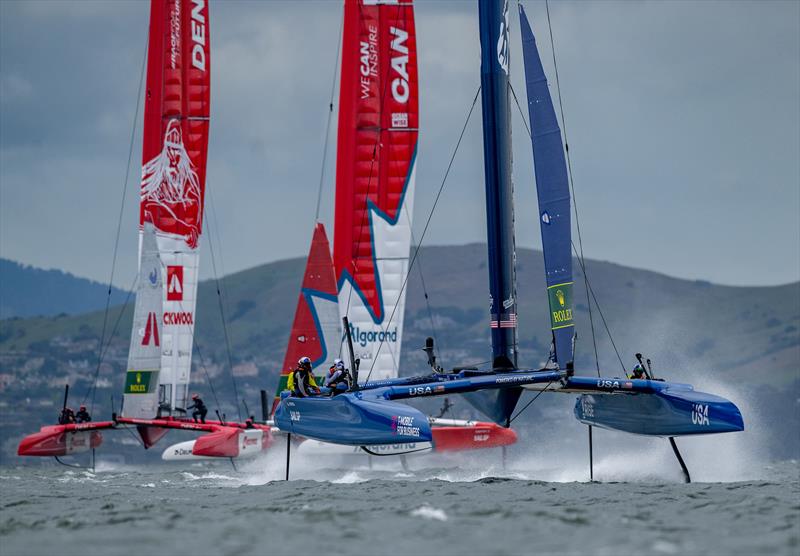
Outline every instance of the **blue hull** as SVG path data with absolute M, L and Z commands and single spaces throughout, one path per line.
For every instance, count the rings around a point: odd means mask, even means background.
M 744 431 L 742 415 L 736 405 L 726 399 L 707 393 L 694 391 L 690 385 L 637 380 L 633 383 L 649 383 L 649 392 L 626 392 L 618 390 L 612 393 L 605 389 L 592 393 L 583 394 L 577 399 L 574 411 L 576 418 L 584 424 L 635 434 L 667 437 Z
M 426 416 L 415 408 L 402 404 L 384 400 L 372 399 L 363 399 L 360 393 L 350 393 L 331 397 L 312 397 L 304 398 L 286 397 L 280 402 L 274 417 L 276 425 L 283 431 L 322 441 L 353 446 L 395 444 L 410 442 L 430 442 L 432 438 L 431 429 Z

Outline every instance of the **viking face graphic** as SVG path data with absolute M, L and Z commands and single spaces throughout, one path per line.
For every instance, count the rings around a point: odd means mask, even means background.
M 195 248 L 200 231 L 201 191 L 198 175 L 183 142 L 179 120 L 170 120 L 166 129 L 162 151 L 142 167 L 141 198 L 144 220 L 152 222 L 160 232 L 184 236 L 190 247 Z

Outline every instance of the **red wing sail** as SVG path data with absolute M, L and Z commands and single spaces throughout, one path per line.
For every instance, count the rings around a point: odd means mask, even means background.
M 152 222 L 159 232 L 183 238 L 189 247 L 194 248 L 201 233 L 208 136 L 210 96 L 210 57 L 208 8 L 205 0 L 152 0 L 148 56 L 140 214 L 140 226 L 146 221 Z
M 144 119 L 141 187 L 140 192 L 140 229 L 148 222 L 154 225 L 165 293 L 160 321 L 161 363 L 157 373 L 158 384 L 150 384 L 150 390 L 158 393 L 159 412 L 142 410 L 129 416 L 152 418 L 158 416 L 180 416 L 188 401 L 199 267 L 199 240 L 202 230 L 210 108 L 210 62 L 209 13 L 207 0 L 151 0 L 151 9 Z
M 314 369 L 321 368 L 327 371 L 327 365 L 332 363 L 333 358 L 338 356 L 340 333 L 336 283 L 329 242 L 323 225 L 319 222 L 315 227 L 295 314 L 273 406 L 273 413 L 279 400 L 280 392 L 286 389 L 289 373 L 296 367 L 299 358 L 306 356 L 310 358 Z
M 341 313 L 349 317 L 362 363 L 376 369 L 373 378 L 396 375 L 402 331 L 404 296 L 401 290 L 407 273 L 411 234 L 411 208 L 413 197 L 415 160 L 418 134 L 418 86 L 416 40 L 412 0 L 377 1 L 345 0 L 337 156 L 334 260 L 340 293 Z M 389 344 L 382 349 L 378 358 L 378 343 Z M 387 320 L 397 305 L 391 325 Z

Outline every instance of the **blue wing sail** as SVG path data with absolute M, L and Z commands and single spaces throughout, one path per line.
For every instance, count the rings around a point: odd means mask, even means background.
M 570 199 L 567 169 L 561 133 L 546 78 L 533 33 L 521 3 L 519 7 L 528 104 L 539 211 L 539 218 L 544 256 L 551 325 L 554 340 L 556 361 L 562 370 L 573 359 L 573 347 L 574 323 L 573 319 Z

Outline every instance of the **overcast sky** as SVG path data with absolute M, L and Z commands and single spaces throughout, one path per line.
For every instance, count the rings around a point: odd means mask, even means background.
M 800 1 L 770 2 L 552 2 L 551 15 L 586 256 L 689 278 L 728 284 L 778 284 L 800 279 Z M 149 2 L 0 1 L 0 256 L 107 282 L 110 271 L 147 32 Z M 211 273 L 209 237 L 213 238 L 218 272 L 229 272 L 305 253 L 310 242 L 341 17 L 340 1 L 228 1 L 211 3 L 212 101 L 203 266 L 205 276 Z M 476 1 L 417 1 L 421 117 L 415 217 L 418 238 L 480 80 Z M 479 103 L 424 243 L 459 244 L 485 240 L 485 224 Z M 513 120 L 517 245 L 540 247 L 530 145 L 518 112 Z M 115 282 L 128 288 L 135 272 L 142 115 L 138 114 Z M 525 4 L 555 92 L 544 2 L 526 0 Z M 511 69 L 514 88 L 525 103 L 518 21 L 512 17 Z M 323 221 L 332 222 L 335 136 L 331 134 L 323 195 Z

